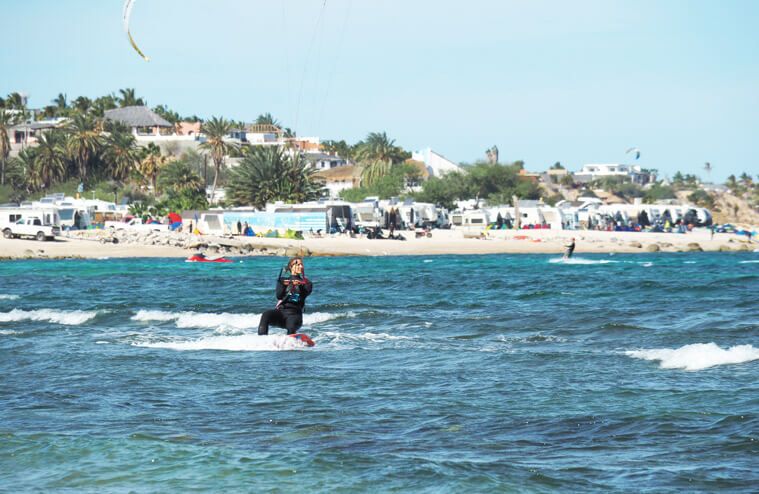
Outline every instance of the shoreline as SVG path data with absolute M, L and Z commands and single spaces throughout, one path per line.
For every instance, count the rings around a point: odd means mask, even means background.
M 759 244 L 737 234 L 715 233 L 713 239 L 709 230 L 701 229 L 686 233 L 615 232 L 582 230 L 506 230 L 490 231 L 483 237 L 480 230 L 433 230 L 430 238 L 424 237 L 416 238 L 413 231 L 399 231 L 408 240 L 370 239 L 343 235 L 318 238 L 293 239 L 254 237 L 223 237 L 174 233 L 160 233 L 144 234 L 95 230 L 72 232 L 53 241 L 41 242 L 34 240 L 0 238 L 0 260 L 29 259 L 44 259 L 153 258 L 158 257 L 185 258 L 198 251 L 231 257 L 245 257 L 266 255 L 343 256 L 426 255 L 528 254 L 563 254 L 565 245 L 573 236 L 576 240 L 575 256 L 585 253 L 594 254 L 721 251 L 751 252 L 759 248 Z M 119 243 L 109 242 L 115 237 Z

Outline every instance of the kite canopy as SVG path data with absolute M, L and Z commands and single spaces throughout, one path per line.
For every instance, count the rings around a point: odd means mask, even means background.
M 143 53 L 137 45 L 132 36 L 129 29 L 129 25 L 132 9 L 134 4 L 136 0 L 126 0 L 124 4 L 122 17 L 124 29 L 128 36 L 130 43 L 134 49 L 145 61 L 149 61 L 151 59 Z
M 633 148 L 629 148 L 626 152 L 626 154 L 633 152 L 635 153 L 635 158 L 636 160 L 639 159 L 640 155 L 641 154 L 639 149 L 634 147 Z

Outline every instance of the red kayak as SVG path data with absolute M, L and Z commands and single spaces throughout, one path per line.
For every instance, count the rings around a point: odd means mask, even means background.
M 230 263 L 234 261 L 221 257 L 213 258 L 209 258 L 204 255 L 200 254 L 196 254 L 189 257 L 184 262 L 200 262 L 223 263 Z

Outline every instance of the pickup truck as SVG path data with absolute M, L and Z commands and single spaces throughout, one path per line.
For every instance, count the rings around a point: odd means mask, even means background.
M 53 225 L 43 225 L 41 218 L 31 216 L 30 217 L 22 218 L 13 223 L 7 223 L 0 228 L 2 228 L 3 236 L 7 239 L 22 237 L 30 237 L 35 238 L 40 241 L 53 240 L 55 236 L 60 235 L 60 227 Z
M 118 230 L 143 231 L 143 232 L 150 231 L 169 231 L 169 225 L 160 223 L 143 223 L 140 218 L 132 218 L 126 221 L 106 221 L 103 227 L 107 229 Z

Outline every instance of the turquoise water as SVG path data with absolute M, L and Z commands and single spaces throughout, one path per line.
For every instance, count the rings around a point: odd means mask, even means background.
M 759 253 L 700 253 L 696 254 L 582 256 L 569 265 L 543 255 L 317 258 L 306 260 L 306 274 L 315 282 L 303 330 L 317 341 L 315 349 L 305 349 L 275 329 L 268 338 L 255 335 L 259 312 L 273 305 L 274 282 L 283 258 L 249 258 L 231 265 L 190 264 L 170 259 L 0 262 L 0 491 L 97 492 L 273 491 L 280 492 L 643 492 L 754 491 L 759 483 Z

